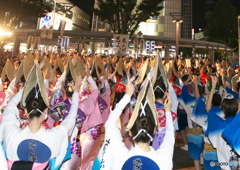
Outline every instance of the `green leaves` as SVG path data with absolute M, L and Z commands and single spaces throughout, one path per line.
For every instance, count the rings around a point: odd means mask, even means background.
M 238 28 L 237 23 L 237 18 L 238 14 L 236 8 L 229 3 L 228 0 L 219 0 L 217 4 L 213 13 L 206 16 L 206 18 L 208 22 L 206 35 L 210 41 L 214 41 L 220 43 L 225 44 L 233 48 L 238 46 L 237 45 L 237 39 L 238 37 L 237 32 Z
M 141 22 L 144 22 L 149 19 L 150 16 L 157 16 L 161 13 L 160 12 L 163 7 L 160 5 L 163 0 L 141 0 L 143 1 L 139 2 L 136 0 L 98 0 L 98 7 L 99 8 L 95 9 L 95 12 L 102 20 L 107 21 L 110 25 L 110 26 L 114 33 L 124 34 L 128 34 L 132 35 L 136 30 Z
M 9 1 L 4 1 L 0 2 L 0 25 L 4 25 L 4 26 L 12 28 L 19 24 L 20 21 L 24 21 L 26 18 L 33 17 L 42 17 L 46 15 L 47 13 L 51 12 L 53 8 L 53 4 L 51 1 L 43 0 L 7 0 Z

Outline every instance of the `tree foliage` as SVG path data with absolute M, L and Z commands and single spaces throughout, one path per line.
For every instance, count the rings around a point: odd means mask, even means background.
M 207 40 L 225 44 L 233 48 L 237 47 L 238 37 L 238 23 L 237 18 L 238 14 L 236 8 L 230 4 L 228 0 L 219 0 L 216 5 L 213 13 L 209 14 L 206 16 L 207 22 L 207 30 L 205 34 L 207 38 Z
M 109 24 L 111 28 L 114 33 L 123 34 L 128 34 L 132 35 L 137 29 L 140 23 L 144 22 L 150 18 L 150 16 L 159 16 L 160 12 L 162 8 L 161 3 L 164 0 L 143 0 L 139 2 L 139 0 L 98 0 L 98 7 L 99 8 L 95 9 L 95 13 L 103 20 L 104 20 Z
M 5 1 L 1 0 L 0 3 L 0 26 L 4 26 L 9 28 L 13 28 L 17 26 L 20 22 L 24 22 L 25 19 L 31 17 L 42 17 L 46 15 L 48 13 L 52 11 L 53 7 L 53 3 L 47 0 L 9 0 Z

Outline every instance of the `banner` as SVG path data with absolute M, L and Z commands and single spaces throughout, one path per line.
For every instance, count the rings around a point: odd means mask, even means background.
M 61 51 L 63 46 L 63 37 L 62 39 L 59 35 L 58 42 L 58 51 Z
M 125 56 L 128 50 L 129 35 L 121 34 L 114 34 L 114 43 L 113 47 L 115 48 L 116 54 L 117 55 L 121 56 Z
M 42 38 L 46 38 L 47 34 L 47 27 L 45 26 L 43 26 L 41 30 L 41 34 L 40 37 Z
M 66 52 L 68 50 L 70 39 L 70 38 L 66 36 L 64 37 L 63 38 L 63 46 Z
M 38 48 L 40 41 L 41 37 L 39 36 L 35 36 L 34 38 L 33 49 L 38 49 Z
M 27 43 L 27 49 L 30 49 L 33 43 L 34 37 L 32 36 L 28 36 Z
M 143 51 L 145 48 L 145 40 L 143 39 L 140 40 L 139 51 L 141 53 L 143 53 Z
M 134 41 L 134 50 L 136 54 L 138 51 L 139 43 L 138 45 L 138 41 L 140 40 L 136 39 Z
M 47 39 L 52 39 L 53 37 L 53 27 L 51 26 L 47 31 Z
M 93 42 L 91 46 L 91 51 L 92 55 L 94 55 L 96 50 L 95 43 Z

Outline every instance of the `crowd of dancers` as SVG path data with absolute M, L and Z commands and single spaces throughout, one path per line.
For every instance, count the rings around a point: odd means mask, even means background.
M 1 59 L 0 100 L 1 115 L 0 134 L 0 169 L 23 170 L 59 170 L 77 170 L 104 169 L 109 170 L 122 169 L 126 170 L 133 169 L 150 169 L 173 170 L 173 155 L 176 135 L 180 135 L 184 143 L 181 148 L 188 151 L 189 157 L 194 161 L 195 169 L 200 170 L 202 166 L 205 170 L 230 170 L 237 169 L 240 150 L 240 128 L 239 123 L 240 117 L 237 113 L 239 109 L 238 103 L 240 86 L 240 67 L 236 58 L 226 59 L 214 62 L 208 58 L 200 58 L 194 57 L 187 59 L 179 58 L 163 59 L 159 56 L 151 56 L 134 58 L 130 57 L 108 56 L 97 55 L 93 56 L 87 56 L 74 52 L 60 55 L 49 52 L 42 55 L 30 51 L 25 54 L 20 54 L 13 57 L 8 54 L 3 55 Z M 203 166 L 199 162 L 203 157 Z

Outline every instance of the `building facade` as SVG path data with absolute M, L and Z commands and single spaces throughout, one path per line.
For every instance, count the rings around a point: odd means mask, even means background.
M 181 23 L 179 38 L 187 38 L 191 39 L 192 25 L 192 0 L 167 0 L 162 2 L 162 6 L 164 7 L 160 14 L 160 16 L 151 18 L 145 22 L 141 23 L 139 27 L 139 30 L 143 32 L 144 35 L 149 35 L 156 36 L 173 38 L 176 37 L 176 24 L 172 22 L 173 18 L 168 14 L 175 12 L 183 13 L 182 14 L 183 23 Z
M 183 23 L 181 23 L 181 38 L 191 39 L 192 37 L 192 27 L 193 29 L 192 22 L 192 0 L 182 0 L 182 9 L 183 19 Z

